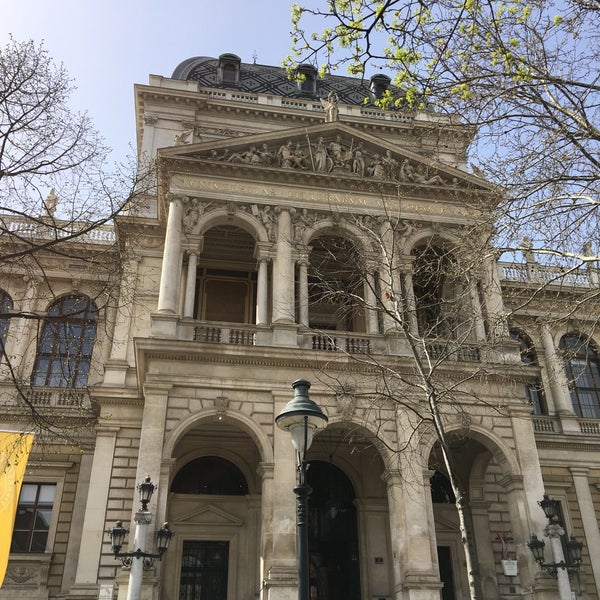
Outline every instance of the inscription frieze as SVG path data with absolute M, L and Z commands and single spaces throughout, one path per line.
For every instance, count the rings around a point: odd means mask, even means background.
M 350 208 L 354 211 L 382 210 L 386 212 L 399 210 L 402 215 L 413 217 L 417 215 L 454 218 L 473 217 L 477 212 L 465 205 L 459 206 L 433 200 L 422 200 L 410 198 L 399 198 L 395 196 L 369 195 L 363 193 L 341 192 L 325 190 L 303 189 L 289 186 L 237 181 L 193 175 L 175 174 L 171 180 L 171 193 L 182 194 L 192 197 L 210 197 L 230 202 L 238 207 L 240 201 L 259 200 L 265 203 L 286 205 L 293 204 L 302 204 L 331 211 Z M 238 202 L 231 197 L 239 196 Z

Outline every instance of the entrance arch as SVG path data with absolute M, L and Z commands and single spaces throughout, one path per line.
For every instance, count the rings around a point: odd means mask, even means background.
M 180 598 L 184 600 L 232 600 L 253 595 L 258 586 L 261 554 L 262 486 L 259 465 L 264 464 L 264 455 L 271 456 L 261 443 L 261 438 L 242 415 L 206 411 L 191 416 L 180 424 L 167 439 L 165 453 L 173 464 L 168 490 L 166 516 L 176 535 L 171 545 L 173 551 L 164 557 L 163 586 L 167 598 Z
M 309 548 L 311 600 L 360 600 L 361 594 L 359 559 L 359 541 L 355 490 L 350 480 L 343 471 L 330 462 L 318 460 L 312 461 L 306 477 L 312 489 L 312 493 L 309 497 Z

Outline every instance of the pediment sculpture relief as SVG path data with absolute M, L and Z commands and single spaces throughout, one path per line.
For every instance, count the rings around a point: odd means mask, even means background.
M 291 139 L 277 147 L 272 147 L 265 143 L 260 146 L 253 145 L 244 151 L 230 152 L 226 149 L 223 154 L 213 149 L 209 158 L 213 160 L 235 164 L 240 164 L 344 175 L 387 181 L 446 186 L 457 186 L 459 180 L 446 178 L 424 164 L 412 161 L 407 158 L 395 156 L 389 149 L 380 153 L 369 151 L 362 141 L 345 140 L 339 135 L 328 141 L 321 136 L 314 142 L 308 141 L 304 144 Z

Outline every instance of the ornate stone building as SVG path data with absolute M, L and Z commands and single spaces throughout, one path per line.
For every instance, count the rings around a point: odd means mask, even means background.
M 117 288 L 84 264 L 84 256 L 67 265 L 47 256 L 46 278 L 25 277 L 17 266 L 3 275 L 2 306 L 47 316 L 41 335 L 28 319 L 3 319 L 0 331 L 33 405 L 76 426 L 87 421 L 81 407 L 97 410 L 97 421 L 81 438 L 82 452 L 46 439 L 34 450 L 19 507 L 13 550 L 0 599 L 126 598 L 128 573 L 113 556 L 106 531 L 118 521 L 130 524 L 137 505 L 135 484 L 149 474 L 159 486 L 150 503 L 156 525 L 167 520 L 175 534 L 167 554 L 144 574 L 144 597 L 165 600 L 289 600 L 296 594 L 295 459 L 289 439 L 273 422 L 292 395 L 291 382 L 302 376 L 312 381 L 311 396 L 330 418 L 310 448 L 310 586 L 314 600 L 446 600 L 467 598 L 467 580 L 457 515 L 418 378 L 417 359 L 444 388 L 444 419 L 470 500 L 469 526 L 477 556 L 477 576 L 485 598 L 557 598 L 556 582 L 537 567 L 526 545 L 533 531 L 540 536 L 546 522 L 538 504 L 545 491 L 559 500 L 564 528 L 584 542 L 582 569 L 571 581 L 579 599 L 600 597 L 600 534 L 595 512 L 600 509 L 600 377 L 594 311 L 570 308 L 599 286 L 596 270 L 556 275 L 527 255 L 526 265 L 496 263 L 484 217 L 497 200 L 495 188 L 465 167 L 471 133 L 456 119 L 426 111 L 382 111 L 374 103 L 390 83 L 382 74 L 366 82 L 333 75 L 320 80 L 313 68 L 301 65 L 302 81 L 290 81 L 281 69 L 242 62 L 232 53 L 217 58 L 198 57 L 181 63 L 170 78 L 151 75 L 149 84 L 135 86 L 139 157 L 158 157 L 156 193 L 85 243 L 82 252 L 100 248 L 119 261 Z M 4 427 L 20 424 L 13 378 L 4 367 L 1 392 L 7 406 Z M 518 302 L 542 283 L 542 291 L 530 302 Z M 78 341 L 64 351 L 61 335 Z M 51 329 L 53 315 L 69 326 Z M 509 558 L 518 561 L 515 572 L 505 571 Z

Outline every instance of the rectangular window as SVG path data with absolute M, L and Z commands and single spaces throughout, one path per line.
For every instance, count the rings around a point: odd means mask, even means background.
M 45 553 L 56 489 L 56 484 L 23 483 L 19 499 L 11 547 L 11 552 L 22 553 Z
M 229 546 L 229 541 L 184 541 L 183 550 L 179 596 L 179 600 L 227 600 L 227 589 Z

